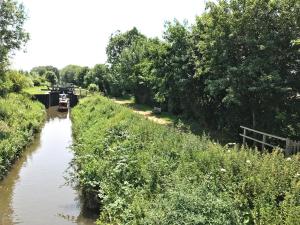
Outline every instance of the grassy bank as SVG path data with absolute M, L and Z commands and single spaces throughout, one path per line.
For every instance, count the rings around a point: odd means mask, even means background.
M 238 150 L 225 148 L 212 142 L 206 137 L 199 137 L 192 134 L 181 133 L 177 130 L 160 125 L 148 120 L 126 108 L 100 96 L 94 96 L 83 99 L 80 103 L 72 112 L 74 140 L 75 162 L 76 172 L 73 177 L 78 184 L 87 205 L 91 208 L 100 206 L 100 216 L 97 224 L 251 224 L 300 224 L 300 155 L 285 159 L 281 153 L 264 154 L 251 150 L 244 149 Z
M 31 95 L 42 94 L 48 94 L 49 90 L 46 90 L 49 88 L 46 86 L 36 86 L 32 87 L 29 87 L 23 90 L 26 94 L 27 93 Z
M 45 117 L 45 113 L 44 108 L 40 103 L 34 102 L 27 97 L 19 94 L 10 94 L 4 98 L 0 98 L 0 180 L 4 177 L 14 160 L 18 158 L 24 147 L 30 143 L 34 137 L 34 134 L 38 132 L 43 122 Z

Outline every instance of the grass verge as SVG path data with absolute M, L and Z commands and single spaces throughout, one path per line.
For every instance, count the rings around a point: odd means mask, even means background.
M 10 94 L 4 98 L 0 98 L 0 180 L 3 178 L 12 164 L 20 155 L 25 146 L 26 146 L 31 142 L 35 135 L 39 130 L 45 118 L 45 113 L 44 106 L 38 102 L 34 102 L 27 97 L 23 95 L 17 94 Z
M 100 208 L 98 224 L 232 224 L 300 224 L 300 159 L 299 155 L 287 158 L 277 151 L 271 154 L 261 153 L 254 150 L 225 148 L 218 144 L 214 143 L 204 136 L 200 137 L 189 133 L 182 133 L 176 129 L 160 125 L 148 120 L 129 109 L 101 96 L 93 96 L 83 99 L 72 111 L 75 159 L 74 158 L 75 172 L 73 178 L 81 190 L 83 199 L 89 208 Z
M 35 87 L 31 87 L 24 89 L 24 92 L 30 94 L 30 95 L 41 94 L 48 94 L 49 91 L 47 89 L 49 88 L 46 86 L 33 86 Z

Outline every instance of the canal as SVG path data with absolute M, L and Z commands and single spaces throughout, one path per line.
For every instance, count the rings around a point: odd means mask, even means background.
M 71 121 L 68 113 L 64 113 L 58 112 L 56 107 L 50 107 L 47 111 L 47 120 L 40 134 L 36 137 L 34 142 L 23 152 L 22 156 L 13 166 L 5 179 L 0 182 L 0 225 L 7 225 L 19 224 L 26 225 L 67 225 L 71 224 L 88 225 L 94 224 L 95 216 L 89 215 L 83 211 L 78 193 L 75 189 L 66 184 L 65 176 L 67 176 L 66 172 L 73 157 L 73 154 L 69 147 L 72 143 Z

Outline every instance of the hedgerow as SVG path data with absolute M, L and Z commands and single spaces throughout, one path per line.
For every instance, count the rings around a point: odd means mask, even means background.
M 72 111 L 75 159 L 74 158 L 75 172 L 73 179 L 77 182 L 87 207 L 100 209 L 98 224 L 224 224 L 300 224 L 300 159 L 299 154 L 286 159 L 278 150 L 271 153 L 261 153 L 255 150 L 247 149 L 235 149 L 222 146 L 211 141 L 205 136 L 200 137 L 187 133 L 183 133 L 174 128 L 159 125 L 147 120 L 128 109 L 100 96 L 94 96 L 83 99 Z
M 0 180 L 4 177 L 11 165 L 20 155 L 25 146 L 26 146 L 31 142 L 34 137 L 34 134 L 38 132 L 43 122 L 45 117 L 45 113 L 44 108 L 39 102 L 34 102 L 27 97 L 23 95 L 19 94 L 10 94 L 5 97 L 0 98 Z

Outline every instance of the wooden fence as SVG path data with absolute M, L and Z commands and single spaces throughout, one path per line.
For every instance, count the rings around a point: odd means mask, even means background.
M 242 126 L 240 127 L 243 129 L 243 133 L 239 135 L 242 136 L 243 140 L 243 145 L 246 145 L 246 140 L 248 139 L 261 144 L 262 149 L 265 149 L 266 146 L 273 148 L 279 148 L 283 150 L 287 155 L 294 154 L 298 152 L 300 152 L 300 141 L 293 141 L 287 138 L 285 138 L 270 134 L 259 131 L 249 128 Z M 261 139 L 259 140 L 258 138 L 249 136 L 249 132 L 256 135 L 261 135 Z M 273 143 L 274 141 L 278 143 L 277 145 Z M 273 139 L 273 142 L 268 141 Z

